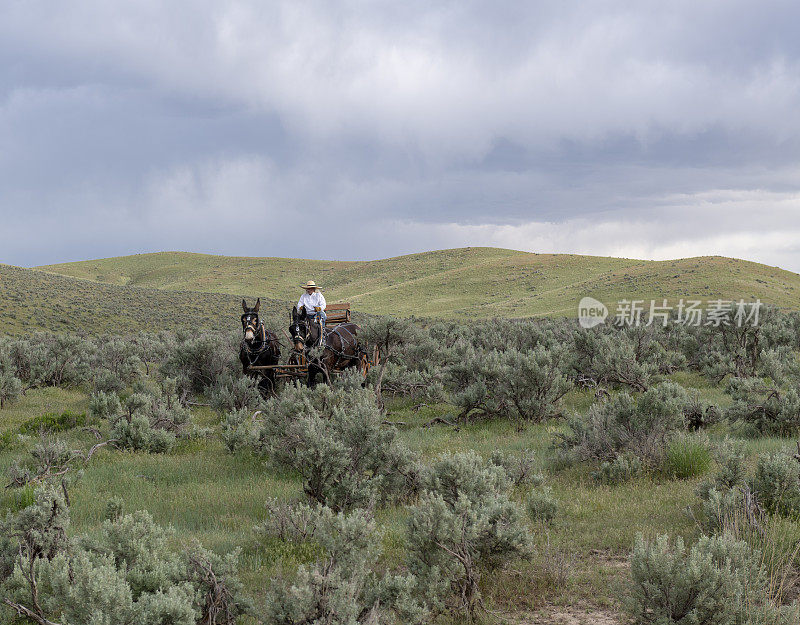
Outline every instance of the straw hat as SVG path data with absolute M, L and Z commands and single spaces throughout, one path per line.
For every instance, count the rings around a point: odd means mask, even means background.
M 314 281 L 309 280 L 306 284 L 302 286 L 302 288 L 307 289 L 311 288 L 315 289 L 319 289 L 318 288 Z

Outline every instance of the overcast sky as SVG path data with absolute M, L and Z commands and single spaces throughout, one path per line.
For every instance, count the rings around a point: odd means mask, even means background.
M 4 0 L 0 9 L 0 262 L 30 265 L 158 250 L 183 250 L 237 255 L 367 259 L 445 247 L 488 245 L 542 252 L 569 252 L 659 259 L 708 254 L 736 256 L 800 270 L 800 3 L 726 0 L 500 2 L 330 2 L 75 0 L 70 1 Z

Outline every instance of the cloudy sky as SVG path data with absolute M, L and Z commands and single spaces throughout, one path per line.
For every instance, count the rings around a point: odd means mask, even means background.
M 659 259 L 707 254 L 744 257 L 800 271 L 800 6 L 797 2 L 604 0 L 532 2 L 378 2 L 75 0 L 68 2 L 3 0 L 0 9 L 0 262 L 28 265 L 159 250 L 183 250 L 242 255 L 366 259 L 445 247 L 489 245 L 543 252 L 571 252 Z

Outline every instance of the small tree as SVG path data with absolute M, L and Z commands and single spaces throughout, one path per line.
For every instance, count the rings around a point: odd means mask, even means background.
M 378 347 L 381 361 L 379 367 L 375 388 L 378 404 L 382 410 L 384 405 L 381 390 L 381 386 L 386 366 L 389 361 L 394 358 L 401 348 L 408 343 L 413 342 L 418 336 L 418 331 L 412 323 L 406 320 L 388 316 L 373 317 L 366 323 L 361 332 L 361 336 L 368 345 L 373 345 Z

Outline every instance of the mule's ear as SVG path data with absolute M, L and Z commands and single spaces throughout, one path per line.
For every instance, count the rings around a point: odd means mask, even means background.
M 292 315 L 293 319 L 297 317 L 297 306 L 295 305 L 292 310 Z
M 254 308 L 253 311 L 257 313 L 259 313 L 258 312 L 260 308 L 260 298 L 258 298 Z
M 243 299 L 242 302 L 242 307 L 245 313 L 249 312 L 248 309 L 245 299 Z

